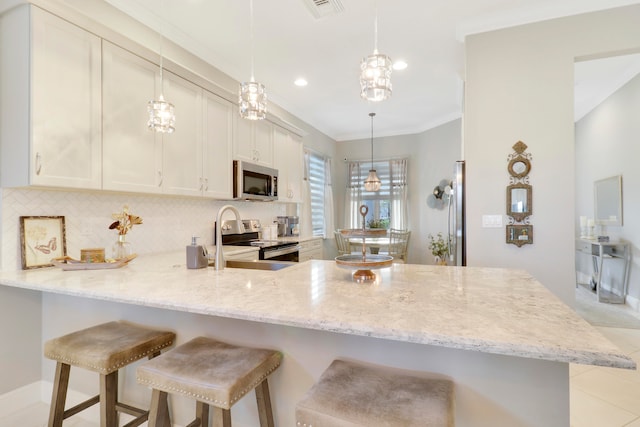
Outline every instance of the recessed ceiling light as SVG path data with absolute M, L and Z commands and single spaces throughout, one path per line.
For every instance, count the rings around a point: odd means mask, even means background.
M 393 67 L 394 70 L 402 70 L 406 69 L 408 65 L 405 61 L 401 60 L 394 62 Z
M 307 86 L 308 83 L 306 79 L 302 78 L 297 78 L 294 83 L 297 86 L 302 87 Z

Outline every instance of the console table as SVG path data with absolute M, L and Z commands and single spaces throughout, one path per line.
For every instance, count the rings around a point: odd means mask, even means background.
M 591 255 L 593 264 L 593 281 L 595 281 L 596 291 L 599 302 L 615 303 L 624 304 L 628 288 L 628 278 L 631 253 L 630 243 L 623 241 L 598 242 L 597 240 L 581 239 L 577 239 L 576 244 L 576 250 L 581 253 Z M 607 290 L 602 288 L 601 283 L 604 262 L 606 259 L 611 260 L 619 259 L 623 262 L 622 276 L 620 282 L 621 285 L 618 294 L 615 289 Z

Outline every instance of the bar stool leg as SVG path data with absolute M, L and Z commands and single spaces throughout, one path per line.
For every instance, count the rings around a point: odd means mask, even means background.
M 212 427 L 231 427 L 231 419 L 230 410 L 221 408 L 214 406 L 213 409 L 213 422 Z
M 269 391 L 267 378 L 265 378 L 255 389 L 256 400 L 257 402 L 259 419 L 261 427 L 274 427 L 273 415 L 272 410 Z
M 196 404 L 196 420 L 200 420 L 200 426 L 203 427 L 208 427 L 209 425 L 209 405 L 199 401 L 197 401 Z
M 152 394 L 152 398 L 149 412 L 148 425 L 150 427 L 171 427 L 170 415 L 169 414 L 167 393 L 153 388 Z
M 118 396 L 118 370 L 106 375 L 100 375 L 100 399 L 101 403 L 100 408 L 100 416 L 101 426 L 110 427 L 118 427 L 118 414 L 116 407 Z
M 57 362 L 56 367 L 52 397 L 50 408 L 50 413 L 48 427 L 62 427 L 64 416 L 64 410 L 66 402 L 66 397 L 70 373 L 70 365 L 61 362 Z

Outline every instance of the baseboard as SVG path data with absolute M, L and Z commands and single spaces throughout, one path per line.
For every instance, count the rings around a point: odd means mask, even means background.
M 638 298 L 627 295 L 625 300 L 625 304 L 627 305 L 633 310 L 637 312 L 640 312 L 640 299 Z

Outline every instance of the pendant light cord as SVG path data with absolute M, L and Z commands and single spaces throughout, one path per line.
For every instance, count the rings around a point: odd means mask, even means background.
M 375 14 L 374 23 L 374 54 L 378 54 L 378 48 L 377 44 L 378 38 L 378 3 L 379 2 L 375 1 L 374 6 L 374 16 Z
M 251 82 L 255 82 L 254 75 L 254 29 L 253 6 L 253 0 L 250 0 L 250 46 L 251 62 L 250 67 L 251 65 L 251 74 L 250 76 Z
M 161 89 L 160 93 L 162 96 L 163 92 L 163 43 L 164 45 L 163 27 L 162 23 L 164 18 L 163 19 L 164 9 L 164 0 L 162 0 L 161 3 L 160 29 L 160 50 L 159 48 L 160 54 L 160 75 Z
M 375 115 L 375 113 L 369 113 L 369 115 L 371 118 L 371 170 L 373 170 L 373 119 Z

